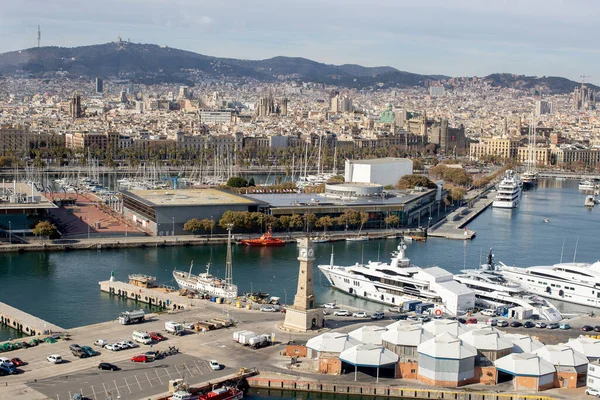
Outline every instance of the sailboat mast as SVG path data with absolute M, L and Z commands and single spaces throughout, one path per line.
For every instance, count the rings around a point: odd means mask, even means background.
M 227 225 L 228 235 L 227 249 L 226 266 L 226 276 L 225 278 L 228 288 L 232 287 L 232 256 L 231 241 L 233 224 L 229 224 Z

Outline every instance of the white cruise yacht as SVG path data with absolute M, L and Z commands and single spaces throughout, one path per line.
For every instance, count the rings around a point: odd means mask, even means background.
M 523 268 L 505 265 L 501 263 L 499 272 L 506 278 L 523 286 L 527 291 L 544 297 L 592 307 L 600 307 L 600 260 L 592 264 L 574 262 L 543 266 L 534 266 Z
M 561 320 L 562 316 L 555 306 L 537 295 L 527 292 L 523 286 L 515 282 L 507 281 L 497 269 L 493 261 L 493 256 L 491 248 L 486 264 L 481 265 L 481 269 L 469 270 L 463 270 L 462 273 L 454 276 L 455 280 L 465 285 L 474 291 L 476 295 L 476 303 L 479 307 L 495 309 L 502 306 L 517 307 L 522 307 L 526 309 L 530 309 L 541 318 L 553 322 L 557 322 Z
M 497 187 L 497 195 L 492 205 L 498 208 L 515 208 L 519 205 L 523 184 L 517 175 L 511 170 L 507 170 L 505 176 Z
M 578 185 L 578 189 L 581 191 L 591 191 L 595 189 L 595 185 L 594 181 L 587 179 L 586 180 L 582 180 Z
M 393 252 L 391 263 L 374 262 L 370 261 L 366 264 L 357 264 L 347 267 L 334 265 L 333 254 L 329 265 L 319 265 L 318 267 L 328 280 L 333 288 L 363 299 L 391 305 L 400 306 L 405 302 L 411 300 L 420 300 L 424 302 L 435 304 L 442 312 L 454 315 L 461 314 L 475 307 L 475 292 L 454 280 L 452 274 L 440 267 L 422 268 L 412 265 L 405 254 L 406 245 L 401 241 L 396 252 Z

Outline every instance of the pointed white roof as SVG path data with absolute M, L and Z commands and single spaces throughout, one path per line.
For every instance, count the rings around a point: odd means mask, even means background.
M 395 325 L 393 324 L 388 326 L 388 330 L 381 335 L 382 341 L 396 345 L 409 346 L 417 346 L 423 342 L 431 339 L 435 336 L 424 329 L 421 324 L 415 325 Z
M 509 340 L 513 343 L 513 353 L 528 353 L 538 349 L 544 346 L 544 344 L 538 340 L 527 335 L 515 333 L 513 334 L 505 334 L 505 338 Z
M 485 329 L 474 329 L 459 336 L 464 342 L 469 344 L 479 350 L 497 351 L 501 350 L 512 349 L 513 345 L 512 341 L 506 338 L 504 334 L 496 330 L 483 328 Z
M 564 344 L 564 345 L 573 349 L 585 355 L 589 359 L 596 359 L 600 358 L 600 340 L 591 338 L 589 337 L 581 336 L 577 338 L 570 338 L 568 342 Z
M 307 342 L 306 347 L 319 352 L 323 352 L 340 353 L 345 350 L 360 344 L 361 342 L 344 333 L 328 332 L 310 339 Z
M 394 353 L 384 348 L 383 346 L 370 344 L 362 344 L 348 349 L 342 352 L 339 357 L 343 361 L 358 366 L 376 367 L 388 365 L 398 362 L 399 357 Z
M 359 328 L 353 331 L 349 332 L 349 336 L 361 342 L 362 343 L 369 344 L 382 345 L 381 335 L 386 332 L 387 328 L 379 326 L 367 325 Z
M 434 358 L 455 359 L 465 359 L 471 357 L 475 357 L 477 354 L 477 349 L 471 345 L 463 341 L 456 336 L 449 333 L 443 333 L 429 340 L 418 345 L 417 350 L 420 353 Z
M 499 369 L 510 374 L 521 376 L 537 376 L 537 377 L 549 374 L 553 374 L 555 371 L 554 365 L 536 354 L 528 353 L 512 353 L 495 361 L 494 365 Z
M 455 336 L 458 336 L 470 330 L 466 326 L 455 320 L 454 320 L 435 319 L 422 325 L 425 327 L 423 328 L 434 335 L 439 335 L 443 333 L 449 333 Z
M 586 356 L 570 347 L 563 345 L 547 345 L 534 351 L 533 353 L 538 355 L 556 366 L 569 367 L 576 367 L 587 364 L 588 360 Z

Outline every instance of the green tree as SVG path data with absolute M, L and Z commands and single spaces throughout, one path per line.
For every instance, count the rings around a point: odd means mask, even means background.
M 387 225 L 397 227 L 400 222 L 400 218 L 396 215 L 388 215 L 384 220 Z
M 213 231 L 216 225 L 216 223 L 214 220 L 214 219 L 205 218 L 199 221 L 199 222 L 202 229 L 203 230 L 208 233 Z
M 188 220 L 184 225 L 183 229 L 186 231 L 190 232 L 194 235 L 203 228 L 202 222 L 199 220 L 195 218 Z
M 0 156 L 0 168 L 5 167 L 11 167 L 12 165 L 12 157 L 6 156 Z
M 290 218 L 289 227 L 291 230 L 296 230 L 303 227 L 304 223 L 303 219 L 300 215 L 296 214 L 292 214 Z
M 453 202 L 458 201 L 463 199 L 467 191 L 463 188 L 457 187 L 452 187 L 450 191 L 450 198 L 451 198 Z
M 343 175 L 335 175 L 328 179 L 327 183 L 344 183 L 345 181 L 345 179 Z
M 416 187 L 423 187 L 431 189 L 437 188 L 437 185 L 426 177 L 422 175 L 416 175 L 406 175 L 401 178 L 398 182 L 396 186 L 397 189 L 408 189 Z
M 254 177 L 250 177 L 249 181 L 248 182 L 247 186 L 252 187 L 256 186 L 255 183 Z
M 314 227 L 317 220 L 317 218 L 315 214 L 313 213 L 307 213 L 305 214 L 304 215 L 304 220 L 307 232 L 311 232 L 313 227 Z
M 234 187 L 239 188 L 246 187 L 248 186 L 248 182 L 244 178 L 240 177 L 231 177 L 227 182 L 226 186 L 230 187 Z
M 57 236 L 57 230 L 55 226 L 56 225 L 54 225 L 48 221 L 41 221 L 36 224 L 36 225 L 33 230 L 33 234 L 37 236 L 43 237 L 47 237 L 52 238 Z
M 325 233 L 327 229 L 328 228 L 332 227 L 334 223 L 334 219 L 330 216 L 325 216 L 318 218 L 315 223 L 315 226 L 319 228 L 323 228 Z

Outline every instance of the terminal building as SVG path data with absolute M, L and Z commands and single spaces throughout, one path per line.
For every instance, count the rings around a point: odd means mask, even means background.
M 387 158 L 360 160 L 346 160 L 345 165 L 345 182 L 368 183 L 383 185 L 396 185 L 403 175 L 411 175 L 413 172 L 413 165 L 412 160 L 404 158 L 397 158 L 387 157 Z
M 254 212 L 259 211 L 259 206 L 265 206 L 261 201 L 227 191 L 215 189 L 181 189 L 179 190 L 136 190 L 123 192 L 123 208 L 124 216 L 155 235 L 160 236 L 166 236 L 188 234 L 183 228 L 185 223 L 191 219 L 213 219 L 216 225 L 226 211 L 242 211 Z

